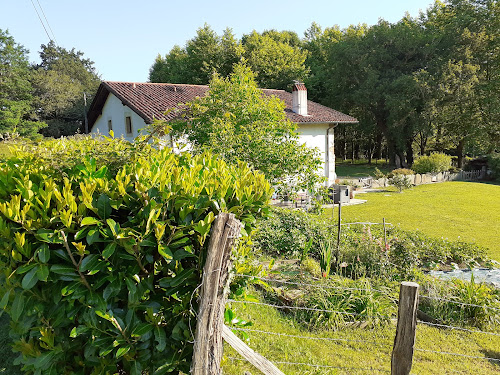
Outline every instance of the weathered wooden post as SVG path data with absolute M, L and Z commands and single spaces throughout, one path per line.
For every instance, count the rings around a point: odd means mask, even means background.
M 419 284 L 412 282 L 402 282 L 400 288 L 397 325 L 391 361 L 391 375 L 409 375 L 411 370 L 416 332 Z
M 235 218 L 234 214 L 220 213 L 213 222 L 207 253 L 207 257 L 203 272 L 200 299 L 194 345 L 193 360 L 190 373 L 194 375 L 221 375 L 220 364 L 223 353 L 222 331 L 224 326 L 224 312 L 228 290 L 229 274 L 231 266 L 231 251 L 234 239 L 240 235 L 241 223 Z

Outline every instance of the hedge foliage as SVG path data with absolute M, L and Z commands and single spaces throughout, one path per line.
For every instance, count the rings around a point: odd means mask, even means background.
M 195 329 L 196 289 L 200 281 L 211 224 L 218 212 L 233 212 L 245 225 L 245 232 L 252 230 L 256 217 L 266 213 L 271 190 L 263 175 L 250 169 L 246 164 L 229 165 L 208 154 L 193 157 L 187 154 L 175 155 L 168 150 L 158 151 L 150 149 L 140 151 L 118 140 L 98 141 L 85 139 L 55 142 L 52 146 L 46 143 L 17 153 L 17 158 L 0 163 L 0 305 L 11 317 L 11 333 L 24 371 L 31 374 L 142 374 L 188 373 L 191 361 L 193 333 Z M 53 160 L 41 157 L 48 146 Z M 103 151 L 97 154 L 92 145 Z M 114 174 L 107 163 L 117 170 Z
M 416 159 L 412 166 L 412 170 L 419 174 L 430 173 L 436 173 L 448 171 L 452 166 L 452 157 L 448 155 L 441 153 L 434 153 L 429 156 L 421 156 Z

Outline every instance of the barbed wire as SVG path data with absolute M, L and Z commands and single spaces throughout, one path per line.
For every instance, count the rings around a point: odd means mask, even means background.
M 426 352 L 445 355 L 451 355 L 455 356 L 464 357 L 472 359 L 476 359 L 487 360 L 491 361 L 500 362 L 500 359 L 496 358 L 484 357 L 474 356 L 456 353 L 445 352 L 429 350 L 427 349 L 422 349 L 416 348 L 415 351 Z
M 383 346 L 392 343 L 385 343 L 377 341 L 358 340 L 339 338 L 312 337 L 310 336 L 292 335 L 283 333 L 275 332 L 271 332 L 260 330 L 251 329 L 235 327 L 228 327 L 234 330 L 238 331 L 251 332 L 260 333 L 280 336 L 292 338 L 305 339 L 321 341 L 342 342 L 348 342 L 365 343 Z
M 275 364 L 291 365 L 300 366 L 305 366 L 321 368 L 325 368 L 345 370 L 369 371 L 374 371 L 390 373 L 390 371 L 388 370 L 373 368 L 365 368 L 349 367 L 337 366 L 323 365 L 304 363 L 298 362 L 276 361 L 271 361 Z M 243 361 L 247 362 L 248 361 L 242 358 L 230 357 L 228 355 L 227 359 L 239 361 Z
M 341 223 L 341 225 L 384 225 L 384 223 L 380 223 L 364 222 L 353 222 L 351 223 Z M 393 226 L 393 224 L 389 223 L 385 223 L 386 226 Z
M 473 330 L 461 327 L 452 326 L 443 324 L 436 323 L 432 323 L 418 320 L 417 323 L 423 324 L 436 327 L 442 328 L 446 328 L 450 329 L 463 331 L 473 333 L 477 333 L 490 335 L 495 336 L 500 336 L 500 334 L 498 333 L 491 332 L 479 330 Z
M 304 310 L 308 311 L 321 312 L 332 313 L 336 314 L 354 316 L 352 317 L 358 316 L 362 316 L 366 318 L 377 319 L 383 320 L 383 317 L 379 316 L 372 316 L 366 315 L 359 313 L 353 313 L 349 312 L 332 310 L 313 308 L 304 307 L 298 306 L 294 306 L 280 305 L 264 303 L 260 302 L 248 301 L 243 301 L 228 299 L 227 301 L 229 302 L 247 304 L 261 305 L 274 308 L 285 309 Z
M 437 300 L 444 302 L 447 302 L 465 306 L 476 307 L 500 311 L 500 308 L 488 306 L 473 304 L 457 301 L 452 300 L 444 298 L 424 295 L 420 295 L 419 298 L 423 298 Z
M 235 276 L 239 276 L 249 278 L 253 278 L 264 281 L 275 282 L 283 284 L 292 285 L 304 286 L 320 288 L 327 289 L 348 290 L 355 291 L 372 291 L 382 293 L 388 297 L 392 297 L 388 295 L 388 291 L 384 291 L 379 289 L 371 288 L 356 288 L 337 286 L 331 286 L 319 285 L 307 283 L 288 281 L 270 278 L 261 277 L 241 274 L 235 274 Z

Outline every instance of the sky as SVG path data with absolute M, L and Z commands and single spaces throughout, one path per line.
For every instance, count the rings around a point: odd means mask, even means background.
M 369 25 L 376 24 L 380 18 L 392 22 L 398 22 L 407 12 L 413 17 L 418 16 L 420 11 L 424 11 L 432 4 L 433 0 L 360 0 L 356 1 L 334 0 L 255 0 L 251 1 L 193 0 L 180 1 L 162 0 L 87 0 L 83 1 L 65 0 L 0 0 L 0 29 L 9 31 L 17 43 L 22 45 L 30 51 L 29 58 L 32 63 L 39 62 L 40 45 L 50 42 L 49 36 L 61 47 L 83 51 L 85 57 L 94 61 L 96 69 L 102 79 L 112 81 L 147 82 L 150 68 L 158 54 L 166 55 L 174 45 L 184 46 L 186 41 L 194 37 L 197 29 L 207 23 L 220 35 L 225 28 L 230 27 L 238 38 L 254 30 L 260 32 L 271 29 L 295 31 L 301 37 L 314 21 L 324 28 L 338 25 L 343 28 L 353 24 L 365 23 Z M 45 23 L 46 33 L 39 18 Z

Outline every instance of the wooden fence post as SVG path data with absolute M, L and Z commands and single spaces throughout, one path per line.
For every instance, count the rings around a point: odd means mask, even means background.
M 402 282 L 400 288 L 398 314 L 398 318 L 395 338 L 391 361 L 391 375 L 406 375 L 410 374 L 412 363 L 415 339 L 416 331 L 416 325 L 418 302 L 418 296 L 419 284 L 412 282 Z
M 233 333 L 229 327 L 225 326 L 223 328 L 223 337 L 226 341 L 232 347 L 242 356 L 265 375 L 285 375 L 274 364 L 261 355 L 257 353 L 250 348 L 240 339 Z
M 241 229 L 241 223 L 235 218 L 234 214 L 220 213 L 213 222 L 207 253 L 207 257 L 203 271 L 202 282 L 200 293 L 200 303 L 198 314 L 193 354 L 193 359 L 190 372 L 194 375 L 221 375 L 220 365 L 223 349 L 222 331 L 224 326 L 224 312 L 228 290 L 229 272 L 231 265 L 231 250 L 235 238 L 239 236 Z

